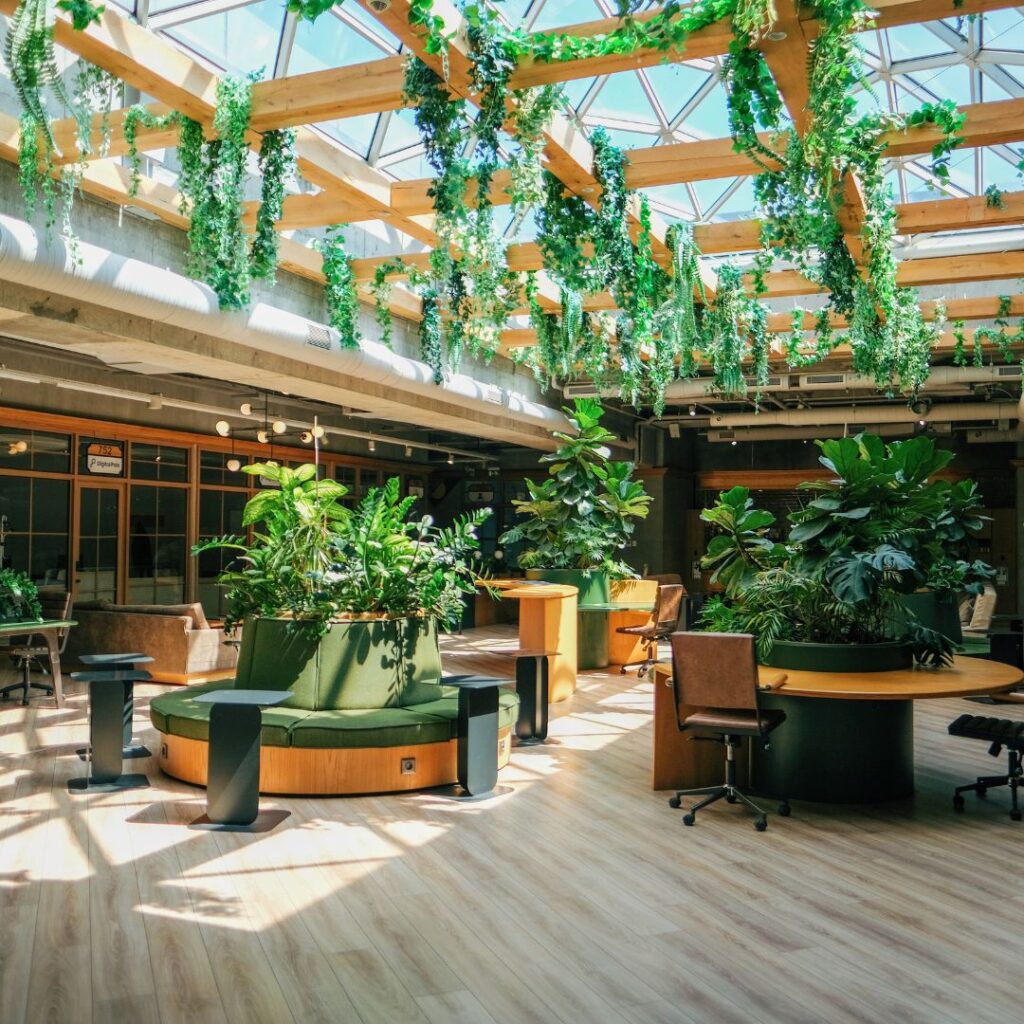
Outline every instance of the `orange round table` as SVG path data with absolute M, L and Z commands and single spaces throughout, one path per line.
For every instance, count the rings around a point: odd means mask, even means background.
M 768 794 L 822 802 L 867 803 L 909 797 L 914 789 L 913 732 L 913 704 L 914 700 L 975 696 L 1011 690 L 1024 679 L 1024 671 L 1014 666 L 981 659 L 957 656 L 949 667 L 936 670 L 914 669 L 873 673 L 829 673 L 759 667 L 759 677 L 764 688 L 763 707 L 785 711 L 786 720 L 772 736 L 768 750 L 755 742 L 752 752 L 752 772 L 755 788 Z

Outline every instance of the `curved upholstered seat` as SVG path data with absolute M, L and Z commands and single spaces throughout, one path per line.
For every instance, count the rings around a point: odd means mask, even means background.
M 441 685 L 442 698 L 421 704 L 390 708 L 309 710 L 278 707 L 263 709 L 262 743 L 266 746 L 324 748 L 373 748 L 405 746 L 448 741 L 455 736 L 458 697 L 456 688 Z M 232 687 L 235 681 L 227 680 L 202 684 L 172 691 L 153 698 L 150 704 L 150 718 L 155 728 L 162 733 L 207 742 L 211 705 L 193 700 L 200 693 Z M 518 699 L 514 693 L 502 691 L 499 702 L 499 731 L 512 728 L 518 709 Z

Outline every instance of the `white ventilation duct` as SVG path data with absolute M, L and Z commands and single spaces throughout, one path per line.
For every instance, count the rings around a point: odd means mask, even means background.
M 536 430 L 563 429 L 568 425 L 562 413 L 517 393 L 477 381 L 464 374 L 452 374 L 441 386 L 433 383 L 432 370 L 425 363 L 399 355 L 379 342 L 363 340 L 358 350 L 341 349 L 337 332 L 323 324 L 263 303 L 255 303 L 249 311 L 221 311 L 213 290 L 180 274 L 80 241 L 77 263 L 60 238 L 44 239 L 27 222 L 0 214 L 0 279 L 15 283 L 244 346 L 259 353 L 272 353 L 385 390 L 394 390 L 394 396 L 374 398 L 375 410 L 420 426 L 452 429 L 452 416 L 472 412 L 501 417 L 532 429 L 532 439 L 526 432 L 518 442 L 541 447 Z M 475 421 L 463 423 L 463 432 L 508 439 L 510 431 Z M 188 369 L 188 353 L 167 347 L 168 367 Z M 427 398 L 438 405 L 436 416 L 420 402 L 413 408 L 402 394 Z M 148 339 L 139 345 L 142 363 L 154 359 L 154 343 Z M 239 366 L 240 383 L 254 384 L 253 366 Z M 192 372 L 203 373 L 192 362 Z
M 950 403 L 937 406 L 925 412 L 917 413 L 905 405 L 894 403 L 888 406 L 866 405 L 855 407 L 827 408 L 712 414 L 709 421 L 712 428 L 764 427 L 782 426 L 799 427 L 831 424 L 924 423 L 966 422 L 973 421 L 987 422 L 1003 420 L 1015 420 L 1022 414 L 1018 402 L 975 402 L 959 404 Z

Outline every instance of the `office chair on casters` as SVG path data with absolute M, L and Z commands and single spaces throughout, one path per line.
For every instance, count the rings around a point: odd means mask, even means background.
M 721 785 L 679 791 L 668 801 L 671 807 L 679 809 L 685 796 L 704 797 L 685 811 L 683 825 L 693 826 L 698 811 L 722 799 L 730 803 L 742 802 L 757 814 L 753 825 L 758 832 L 767 829 L 767 813 L 736 785 L 736 750 L 741 740 L 748 737 L 764 741 L 785 719 L 785 712 L 761 708 L 754 638 L 748 634 L 675 632 L 671 637 L 677 724 L 680 731 L 692 733 L 693 740 L 716 740 L 725 746 L 725 782 Z M 783 797 L 777 812 L 786 818 L 791 813 L 788 801 Z
M 955 787 L 953 799 L 954 810 L 962 813 L 965 809 L 964 792 L 975 792 L 979 798 L 984 798 L 991 787 L 1009 786 L 1011 801 L 1010 819 L 1021 822 L 1022 814 L 1018 801 L 1018 788 L 1024 785 L 1024 767 L 1021 762 L 1024 751 L 1024 722 L 964 714 L 949 725 L 948 730 L 950 735 L 981 740 L 990 744 L 988 752 L 992 757 L 998 757 L 1005 746 L 1008 754 L 1008 766 L 1006 774 L 998 776 L 980 776 L 975 783 Z
M 658 586 L 655 604 L 650 621 L 643 625 L 619 627 L 616 632 L 641 638 L 645 651 L 645 657 L 642 661 L 625 663 L 621 668 L 621 674 L 626 674 L 627 668 L 639 665 L 638 678 L 643 677 L 651 666 L 658 662 L 658 641 L 667 640 L 678 627 L 685 588 L 680 584 Z

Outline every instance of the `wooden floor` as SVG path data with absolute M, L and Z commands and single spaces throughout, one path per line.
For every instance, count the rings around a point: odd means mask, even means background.
M 132 766 L 150 773 L 152 789 L 109 796 L 69 797 L 65 782 L 83 768 L 74 751 L 85 739 L 85 697 L 72 695 L 65 710 L 0 704 L 0 1021 L 119 1022 L 430 1022 L 702 1024 L 709 1022 L 947 1022 L 1013 1024 L 1024 1019 L 1024 825 L 1009 822 L 1004 792 L 956 817 L 950 807 L 950 787 L 996 765 L 980 744 L 948 738 L 944 726 L 955 714 L 980 707 L 960 701 L 926 702 L 917 709 L 918 797 L 913 801 L 859 810 L 794 804 L 794 816 L 758 835 L 741 809 L 720 804 L 689 830 L 648 783 L 652 705 L 651 684 L 617 674 L 588 673 L 574 699 L 553 709 L 552 745 L 516 750 L 491 798 L 461 803 L 446 792 L 347 799 L 267 799 L 291 814 L 275 831 L 259 835 L 217 834 L 188 828 L 204 807 L 204 792 L 164 778 L 149 761 Z M 516 642 L 506 626 L 443 640 L 448 653 Z M 154 743 L 144 705 L 157 686 L 137 690 L 137 734 Z M 470 658 L 451 667 L 500 670 L 507 662 Z M 1005 717 L 1024 717 L 1024 707 L 995 708 Z

